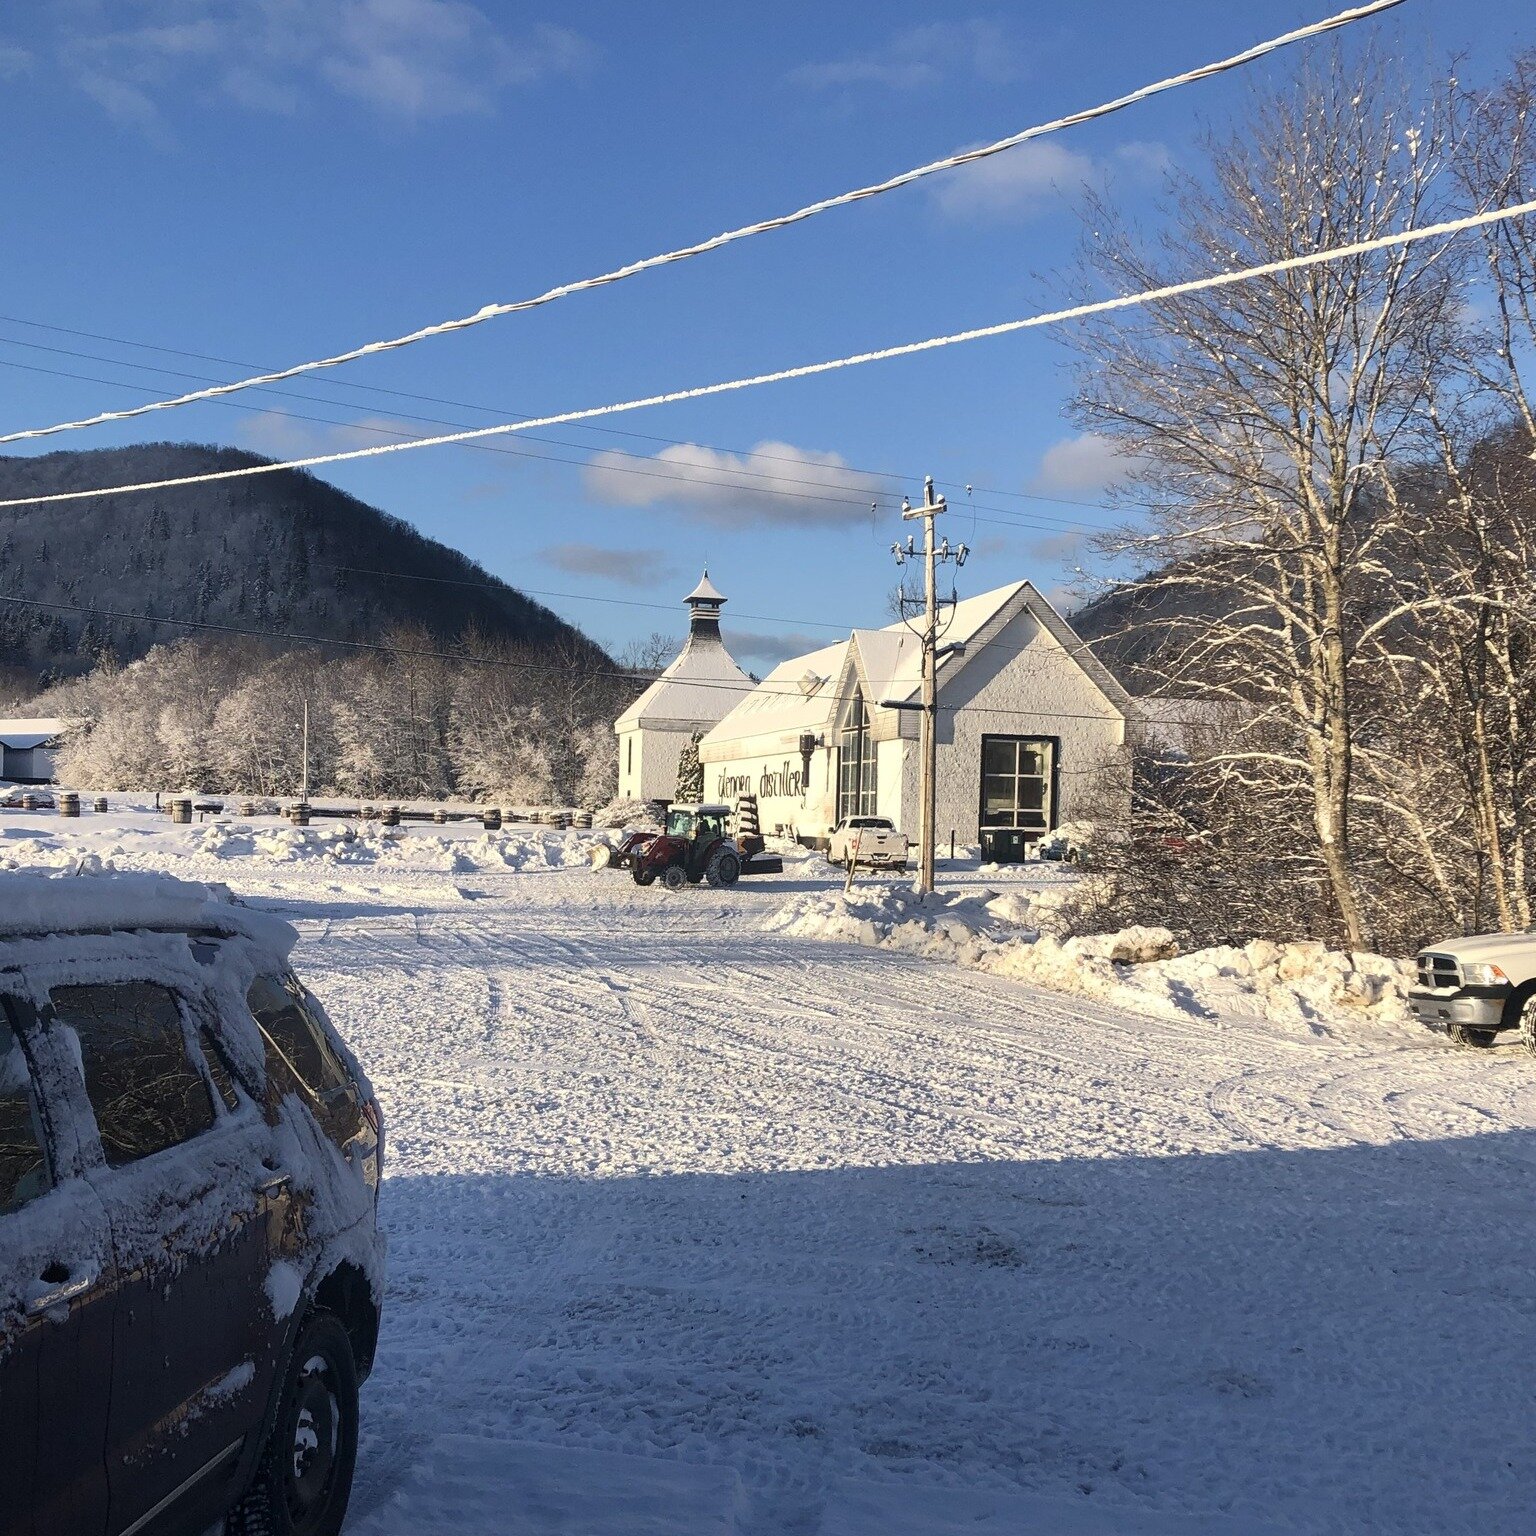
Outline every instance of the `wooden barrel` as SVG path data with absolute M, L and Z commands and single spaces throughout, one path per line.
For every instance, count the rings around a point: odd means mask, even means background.
M 447 824 L 447 816 L 446 811 L 440 807 L 433 811 L 432 818 L 434 824 L 443 825 Z
M 502 814 L 499 808 L 486 808 L 482 813 L 482 821 L 485 830 L 489 832 L 500 831 L 502 826 Z
M 291 807 L 289 813 L 293 826 L 304 827 L 310 825 L 311 809 L 308 804 L 300 803 Z
M 94 810 L 98 813 L 106 813 L 109 809 L 109 802 L 107 796 L 97 796 L 94 801 Z
M 58 800 L 59 814 L 64 817 L 80 817 L 80 798 L 77 792 L 65 792 L 60 795 Z
M 383 809 L 380 815 L 381 824 L 387 827 L 398 827 L 401 822 L 401 808 L 397 805 L 391 805 Z
M 190 825 L 192 821 L 193 808 L 192 799 L 188 798 L 173 798 L 171 802 L 171 814 L 173 823 Z

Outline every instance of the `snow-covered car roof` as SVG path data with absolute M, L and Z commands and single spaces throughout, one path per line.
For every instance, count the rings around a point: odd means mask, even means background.
M 132 874 L 51 875 L 0 873 L 0 940 L 66 933 L 137 930 L 208 933 L 244 938 L 286 957 L 298 938 L 295 929 L 281 919 L 240 905 L 226 887 L 184 881 L 164 876 Z

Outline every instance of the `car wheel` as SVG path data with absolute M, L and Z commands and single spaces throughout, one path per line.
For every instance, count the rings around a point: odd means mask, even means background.
M 675 891 L 683 889 L 687 882 L 686 872 L 682 865 L 675 864 L 667 867 L 662 876 L 663 883 L 668 890 Z
M 358 1382 L 350 1338 L 338 1318 L 326 1311 L 312 1314 L 300 1332 L 283 1385 L 278 1409 L 251 1488 L 226 1521 L 227 1536 L 337 1536 L 346 1513 L 355 1462 L 358 1433 Z
M 635 883 L 641 887 L 649 886 L 656 878 L 655 869 L 637 864 L 632 867 L 632 875 Z
M 1519 1033 L 1520 1039 L 1526 1050 L 1536 1056 L 1536 994 L 1534 994 L 1523 1003 L 1519 1019 Z
M 1451 1023 L 1447 1029 L 1448 1036 L 1456 1044 L 1461 1046 L 1481 1049 L 1490 1048 L 1495 1044 L 1496 1032 L 1492 1030 L 1477 1029 L 1463 1024 Z

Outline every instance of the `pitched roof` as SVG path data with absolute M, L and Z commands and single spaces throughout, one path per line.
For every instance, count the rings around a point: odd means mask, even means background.
M 706 567 L 697 586 L 684 600 L 685 603 L 704 602 L 715 604 L 723 604 L 728 600 L 719 592 L 710 581 Z
M 707 734 L 705 742 L 774 735 L 794 735 L 826 729 L 838 705 L 837 685 L 846 661 L 850 641 L 844 640 L 780 663 Z
M 774 668 L 752 694 L 736 704 L 706 736 L 706 744 L 732 742 L 751 737 L 822 730 L 829 725 L 837 707 L 837 684 L 851 653 L 869 703 L 877 707 L 882 700 L 910 702 L 921 689 L 921 644 L 907 624 L 899 621 L 880 629 L 855 629 L 848 640 L 786 661 Z M 959 601 L 950 612 L 939 645 L 971 647 L 939 658 L 940 677 L 954 674 L 988 642 L 988 634 L 1020 611 L 1027 611 L 1050 634 L 1119 712 L 1134 718 L 1136 703 L 1057 611 L 1029 581 L 1020 581 Z M 807 672 L 825 679 L 825 684 L 811 695 L 798 687 Z
M 717 635 L 691 634 L 679 655 L 619 718 L 614 729 L 621 731 L 641 725 L 660 726 L 667 724 L 702 730 L 721 720 L 755 687 L 752 681 L 730 655 Z
M 0 744 L 15 750 L 21 750 L 42 745 L 60 735 L 64 731 L 66 723 L 62 718 L 30 717 L 11 719 L 0 719 Z

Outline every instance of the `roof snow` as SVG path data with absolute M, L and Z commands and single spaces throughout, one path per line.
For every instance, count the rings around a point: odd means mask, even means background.
M 697 586 L 684 600 L 685 603 L 699 603 L 722 604 L 728 600 L 711 584 L 706 567 Z
M 165 876 L 133 874 L 44 875 L 25 873 L 0 873 L 0 939 L 112 930 L 197 931 L 244 937 L 286 956 L 298 938 L 294 929 L 279 918 L 238 905 L 226 887 L 184 881 Z
M 773 669 L 752 694 L 740 702 L 708 733 L 707 743 L 715 744 L 757 737 L 823 731 L 829 727 L 842 701 L 838 688 L 807 688 L 809 676 L 835 682 L 841 676 L 851 651 L 868 702 L 876 708 L 883 701 L 908 702 L 921 690 L 921 645 L 918 635 L 905 623 L 899 621 L 880 629 L 856 629 L 847 640 L 788 660 Z M 1115 708 L 1132 715 L 1135 705 L 1115 678 L 1030 582 L 1020 581 L 959 601 L 945 614 L 939 643 L 941 647 L 978 645 L 995 622 L 1006 622 L 1012 611 L 1027 610 L 1088 675 Z M 939 659 L 940 678 L 958 669 L 968 658 L 961 648 Z
M 621 732 L 641 726 L 672 725 L 681 728 L 705 730 L 725 717 L 755 686 L 726 650 L 718 635 L 691 634 L 679 655 L 619 718 L 614 729 Z
M 15 750 L 23 750 L 43 745 L 62 734 L 67 723 L 62 719 L 46 717 L 31 717 L 27 718 L 0 719 L 0 745 Z

